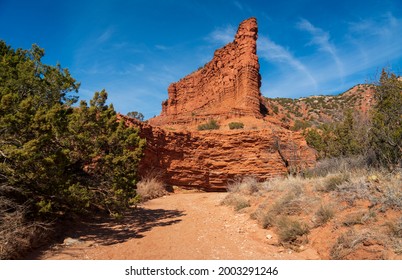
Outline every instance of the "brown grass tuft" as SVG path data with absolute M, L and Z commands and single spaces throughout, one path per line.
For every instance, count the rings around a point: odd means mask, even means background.
M 167 192 L 163 182 L 156 176 L 152 176 L 154 177 L 146 177 L 141 180 L 137 185 L 137 193 L 140 197 L 141 201 L 145 201 L 156 198 L 161 197 L 167 194 Z
M 19 205 L 4 197 L 0 197 L 0 259 L 21 259 L 29 251 L 45 243 L 49 238 L 52 231 L 52 227 L 50 223 L 45 223 L 34 221 L 27 221 L 26 217 L 27 215 L 27 210 L 24 205 Z

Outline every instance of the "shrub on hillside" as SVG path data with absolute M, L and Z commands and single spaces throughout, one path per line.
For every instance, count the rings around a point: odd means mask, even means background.
M 228 124 L 228 125 L 231 130 L 236 129 L 242 129 L 244 128 L 244 124 L 241 122 L 232 122 Z
M 220 128 L 220 125 L 216 122 L 218 121 L 211 119 L 208 123 L 202 124 L 198 126 L 198 130 L 202 131 L 205 130 L 216 130 Z
M 339 236 L 334 244 L 331 249 L 330 254 L 330 258 L 334 260 L 341 260 L 354 259 L 353 253 L 357 250 L 363 246 L 363 248 L 367 244 L 376 244 L 385 246 L 383 240 L 383 236 L 379 236 L 379 235 L 369 231 L 356 231 L 352 229 L 347 232 Z M 376 250 L 371 252 L 372 254 L 369 259 L 386 259 L 385 250 L 383 252 Z M 366 250 L 366 253 L 371 251 Z
M 315 216 L 315 224 L 316 226 L 320 226 L 325 224 L 329 221 L 334 217 L 335 212 L 333 208 L 327 205 L 321 205 L 319 209 L 316 211 Z
M 299 244 L 303 242 L 299 239 L 310 232 L 309 227 L 304 223 L 297 220 L 286 217 L 281 217 L 277 220 L 276 225 L 278 230 L 279 242 L 285 245 L 288 244 Z

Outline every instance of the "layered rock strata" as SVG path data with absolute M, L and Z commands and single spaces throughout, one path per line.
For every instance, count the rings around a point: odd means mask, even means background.
M 147 144 L 144 157 L 141 162 L 140 173 L 144 175 L 150 172 L 156 172 L 162 174 L 164 182 L 170 185 L 198 188 L 209 190 L 217 190 L 226 188 L 227 184 L 238 177 L 253 176 L 262 181 L 271 178 L 286 175 L 289 170 L 315 165 L 315 152 L 308 147 L 302 135 L 279 127 L 272 129 L 250 131 L 212 132 L 168 132 L 160 128 L 151 126 L 126 117 L 126 123 L 140 128 L 140 136 L 147 139 Z
M 240 24 L 234 40 L 222 48 L 215 51 L 213 59 L 203 67 L 177 82 L 171 84 L 168 88 L 168 99 L 162 103 L 162 111 L 160 116 L 150 120 L 151 124 L 161 126 L 171 124 L 184 124 L 201 122 L 211 118 L 218 119 L 245 116 L 262 117 L 260 85 L 261 87 L 261 78 L 259 72 L 259 64 L 256 52 L 256 42 L 258 35 L 257 21 L 254 17 L 244 21 Z

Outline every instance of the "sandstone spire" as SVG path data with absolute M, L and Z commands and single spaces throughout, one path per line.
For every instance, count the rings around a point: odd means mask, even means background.
M 258 28 L 256 18 L 249 18 L 240 24 L 235 37 L 234 41 L 215 51 L 213 59 L 203 67 L 183 78 L 179 81 L 171 84 L 168 88 L 168 99 L 162 103 L 162 112 L 160 116 L 150 120 L 151 124 L 159 125 L 174 124 L 182 124 L 200 122 L 213 118 L 217 119 L 244 116 L 262 117 L 261 109 L 261 95 L 260 91 L 261 79 L 259 72 L 259 64 L 256 52 L 256 42 L 258 35 Z

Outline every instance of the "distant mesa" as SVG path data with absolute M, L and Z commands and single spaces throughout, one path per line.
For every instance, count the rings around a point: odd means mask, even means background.
M 168 99 L 162 103 L 162 113 L 148 122 L 152 125 L 164 126 L 166 125 L 199 123 L 209 119 L 224 119 L 248 116 L 256 118 L 262 118 L 266 110 L 263 105 L 260 92 L 261 78 L 259 71 L 260 66 L 256 52 L 256 42 L 258 34 L 257 18 L 249 18 L 240 24 L 233 42 L 215 51 L 213 59 L 203 67 L 172 84 L 168 88 Z

